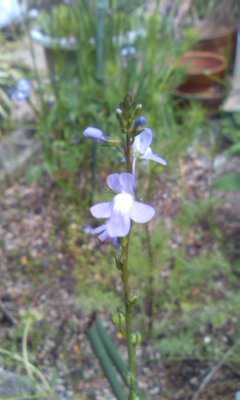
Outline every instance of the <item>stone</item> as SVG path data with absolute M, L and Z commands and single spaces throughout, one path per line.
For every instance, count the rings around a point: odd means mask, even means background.
M 236 258 L 240 256 L 239 248 L 240 238 L 240 191 L 224 191 L 214 188 L 214 197 L 219 203 L 216 208 L 216 222 L 219 229 L 223 238 L 226 248 L 227 252 L 231 258 Z M 228 174 L 232 173 L 236 174 L 240 176 L 240 157 L 235 156 L 230 159 L 228 159 L 222 155 L 219 155 L 214 161 L 214 167 L 213 186 L 215 181 L 222 176 Z
M 30 399 L 27 395 L 31 396 L 31 395 L 35 394 L 35 391 L 33 387 L 28 381 L 26 378 L 24 378 L 17 374 L 10 371 L 2 370 L 0 372 L 0 399 L 10 397 L 8 398 L 23 396 L 21 400 L 30 400 Z

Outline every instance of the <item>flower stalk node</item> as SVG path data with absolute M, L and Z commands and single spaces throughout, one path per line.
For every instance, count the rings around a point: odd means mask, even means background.
M 130 291 L 129 298 L 129 302 L 131 306 L 132 307 L 133 307 L 137 304 L 139 303 L 140 297 L 138 294 L 131 292 Z
M 127 383 L 130 388 L 135 386 L 136 384 L 136 379 L 133 373 L 129 371 L 128 372 L 126 378 Z
M 142 336 L 140 332 L 134 332 L 136 333 L 132 333 L 131 337 L 131 341 L 132 345 L 136 348 L 137 346 L 141 344 L 142 340 Z
M 123 257 L 122 255 L 118 256 L 115 256 L 115 260 L 116 266 L 118 270 L 122 271 L 123 269 L 124 262 Z

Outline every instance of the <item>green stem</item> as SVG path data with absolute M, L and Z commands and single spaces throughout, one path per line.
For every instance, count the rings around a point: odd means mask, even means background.
M 152 246 L 151 238 L 149 230 L 149 225 L 147 224 L 145 225 L 146 241 L 148 254 L 149 262 L 149 270 L 148 281 L 146 297 L 146 313 L 148 320 L 148 337 L 152 337 L 153 325 L 154 303 L 154 286 L 153 288 L 154 280 L 154 267 L 155 265 L 154 254 Z
M 123 263 L 122 272 L 122 278 L 124 294 L 125 320 L 125 334 L 127 343 L 128 357 L 128 375 L 129 395 L 128 400 L 133 400 L 137 397 L 136 372 L 136 362 L 135 358 L 136 352 L 136 348 L 132 341 L 132 337 L 133 331 L 132 324 L 133 310 L 134 306 L 131 300 L 131 293 L 129 283 L 129 248 L 131 233 L 131 229 L 128 235 L 123 241 L 122 246 Z M 132 173 L 132 166 L 131 143 L 131 137 L 128 131 L 126 139 L 126 149 L 125 151 L 127 168 L 127 172 Z
M 28 374 L 29 378 L 33 380 L 33 376 L 28 356 L 27 344 L 28 338 L 28 334 L 31 326 L 31 322 L 32 321 L 28 320 L 25 327 L 23 335 L 22 344 L 22 352 L 25 365 L 26 370 Z
M 123 256 L 124 261 L 122 271 L 122 277 L 124 292 L 125 319 L 125 334 L 127 343 L 128 355 L 128 362 L 129 372 L 128 370 L 129 378 L 128 380 L 129 384 L 129 400 L 134 400 L 136 393 L 136 368 L 135 351 L 135 347 L 132 342 L 132 325 L 133 305 L 131 302 L 131 294 L 129 284 L 128 262 L 129 258 L 129 247 L 131 231 L 127 237 L 125 242 L 122 246 Z
M 127 167 L 127 172 L 132 173 L 132 165 L 131 148 L 131 139 L 127 133 L 126 143 L 126 147 L 125 152 Z
M 32 364 L 29 363 L 29 368 L 31 368 L 32 372 L 38 377 L 42 384 L 43 385 L 43 389 L 47 390 L 47 394 L 51 392 L 51 389 L 47 381 L 43 375 L 38 368 L 37 368 Z M 0 348 L 0 354 L 2 354 L 12 358 L 17 361 L 23 363 L 25 367 L 25 360 L 20 356 L 18 354 L 12 353 L 11 352 L 4 349 Z

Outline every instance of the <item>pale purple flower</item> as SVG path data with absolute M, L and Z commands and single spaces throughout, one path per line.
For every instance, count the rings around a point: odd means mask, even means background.
M 24 100 L 28 99 L 29 96 L 32 89 L 32 84 L 30 80 L 23 78 L 16 80 L 16 87 L 10 89 L 10 95 L 13 101 L 14 100 Z
M 152 160 L 166 166 L 169 163 L 165 159 L 159 156 L 153 152 L 150 146 L 152 142 L 152 132 L 150 128 L 145 128 L 139 135 L 135 136 L 134 141 L 132 145 L 133 156 L 134 160 L 134 165 L 135 163 L 137 158 L 143 159 L 146 160 Z
M 113 137 L 105 136 L 103 132 L 99 129 L 94 127 L 87 127 L 83 132 L 83 134 L 84 136 L 92 139 L 100 143 L 104 143 L 105 144 L 118 146 L 121 142 L 121 139 L 118 137 Z
M 76 37 L 72 36 L 71 35 L 68 39 L 70 45 L 71 43 L 72 46 L 76 46 L 77 42 L 77 41 Z
M 103 133 L 100 129 L 93 127 L 88 127 L 83 131 L 83 135 L 86 137 L 96 140 L 96 141 L 101 143 L 106 141 L 106 139 Z
M 116 194 L 112 201 L 97 203 L 96 205 L 92 206 L 90 210 L 93 216 L 97 218 L 106 218 L 106 222 L 97 228 L 95 229 L 95 233 L 99 235 L 99 240 L 104 240 L 108 238 L 124 237 L 128 234 L 131 228 L 131 220 L 138 223 L 145 223 L 151 220 L 155 214 L 155 209 L 149 205 L 135 200 L 133 186 L 134 188 L 134 176 L 129 173 L 114 174 L 110 174 L 107 178 L 107 184 Z
M 134 46 L 128 45 L 124 45 L 121 50 L 121 56 L 124 57 L 134 56 L 136 53 L 136 48 Z
M 39 10 L 35 8 L 33 8 L 29 10 L 28 13 L 29 17 L 33 19 L 37 19 L 39 15 Z

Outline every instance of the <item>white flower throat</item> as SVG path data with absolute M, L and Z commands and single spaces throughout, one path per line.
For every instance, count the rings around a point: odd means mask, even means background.
M 113 202 L 113 211 L 119 212 L 123 214 L 127 214 L 130 210 L 132 206 L 133 202 L 133 197 L 131 194 L 124 192 L 115 196 Z

